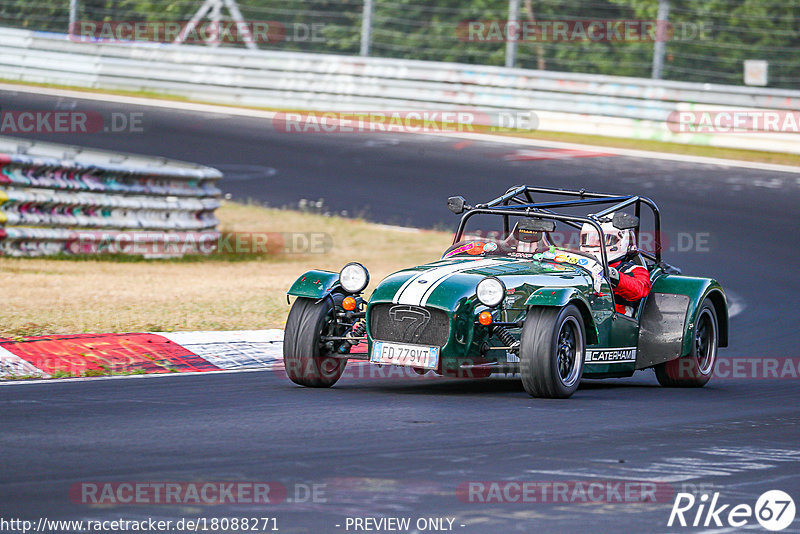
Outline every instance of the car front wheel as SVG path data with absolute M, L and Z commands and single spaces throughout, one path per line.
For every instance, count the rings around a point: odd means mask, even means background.
M 341 300 L 341 295 L 333 295 L 320 300 L 298 297 L 292 306 L 285 327 L 283 348 L 285 369 L 288 377 L 297 384 L 309 387 L 329 387 L 336 383 L 343 373 L 347 361 L 339 351 L 341 344 L 323 340 L 324 336 L 343 336 L 345 329 L 337 324 L 335 314 L 337 300 Z
M 572 304 L 559 309 L 546 307 L 533 308 L 528 312 L 521 335 L 520 348 L 520 372 L 524 388 L 532 397 L 557 398 L 568 398 L 576 391 L 582 375 L 585 352 L 585 330 L 579 310 Z

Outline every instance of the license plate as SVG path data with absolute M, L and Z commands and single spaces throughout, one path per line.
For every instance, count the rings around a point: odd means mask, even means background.
M 407 344 L 383 342 L 384 341 L 375 341 L 373 344 L 370 361 L 377 364 L 387 364 L 414 367 L 428 369 L 434 369 L 438 367 L 440 348 Z

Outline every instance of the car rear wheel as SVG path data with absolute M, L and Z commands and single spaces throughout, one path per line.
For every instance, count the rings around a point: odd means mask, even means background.
M 665 387 L 702 387 L 709 381 L 713 373 L 717 355 L 719 338 L 718 322 L 716 312 L 712 303 L 707 298 L 702 304 L 696 320 L 693 344 L 691 353 L 683 357 L 671 360 L 655 366 L 655 372 L 658 382 Z
M 338 381 L 344 371 L 347 359 L 335 357 L 343 343 L 326 342 L 322 340 L 322 336 L 342 336 L 347 328 L 337 325 L 335 314 L 336 306 L 342 295 L 332 295 L 320 301 L 307 298 L 297 298 L 291 309 L 286 323 L 283 348 L 285 369 L 288 377 L 297 384 L 309 387 L 330 387 Z
M 525 390 L 533 397 L 556 398 L 568 398 L 576 391 L 582 375 L 585 352 L 585 330 L 579 310 L 573 304 L 559 309 L 547 307 L 533 308 L 528 312 L 521 335 L 520 346 L 520 372 Z

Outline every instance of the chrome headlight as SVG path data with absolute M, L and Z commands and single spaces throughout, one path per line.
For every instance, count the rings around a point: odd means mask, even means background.
M 496 307 L 502 302 L 505 296 L 506 290 L 505 286 L 502 281 L 495 277 L 486 277 L 478 283 L 476 292 L 478 300 L 484 305 L 490 307 Z
M 369 282 L 369 275 L 367 269 L 359 263 L 355 262 L 352 262 L 347 264 L 341 269 L 339 278 L 342 288 L 349 293 L 359 293 L 365 289 Z

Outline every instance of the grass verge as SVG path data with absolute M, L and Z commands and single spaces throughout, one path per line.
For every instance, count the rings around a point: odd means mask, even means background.
M 285 293 L 293 281 L 306 270 L 316 268 L 338 271 L 347 261 L 359 261 L 369 268 L 373 287 L 385 276 L 398 269 L 438 259 L 450 243 L 451 234 L 446 232 L 404 230 L 355 220 L 226 202 L 217 212 L 223 232 L 270 232 L 325 233 L 331 248 L 324 253 L 282 251 L 276 254 L 252 256 L 247 260 L 232 261 L 223 255 L 210 257 L 206 261 L 164 260 L 129 261 L 116 258 L 97 258 L 66 262 L 62 259 L 0 258 L 0 282 L 3 288 L 3 305 L 0 311 L 0 336 L 6 337 L 93 332 L 117 332 L 282 328 L 288 311 Z

